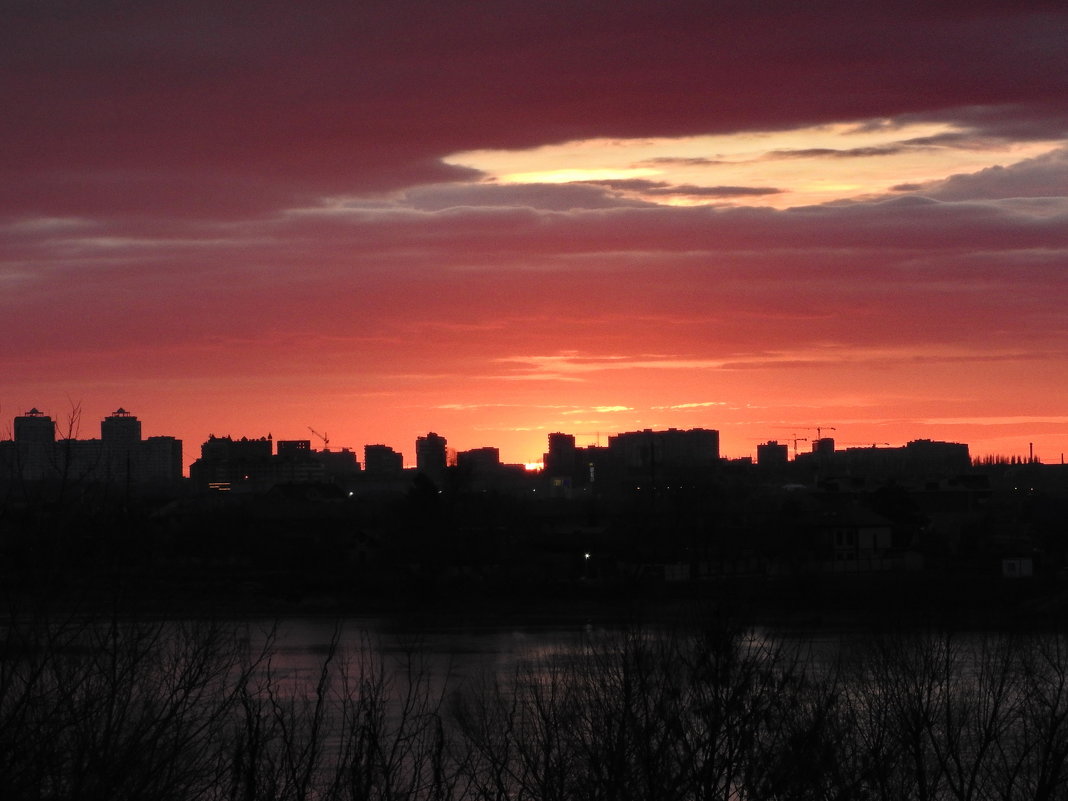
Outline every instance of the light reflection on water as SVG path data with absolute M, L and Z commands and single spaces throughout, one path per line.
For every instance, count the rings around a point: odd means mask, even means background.
M 417 657 L 436 681 L 457 685 L 467 680 L 506 679 L 519 671 L 575 655 L 593 638 L 611 633 L 613 629 L 582 623 L 552 626 L 540 625 L 513 627 L 494 625 L 437 625 L 417 628 L 399 627 L 379 618 L 352 617 L 337 621 L 321 618 L 289 618 L 274 624 L 249 624 L 249 653 L 254 654 L 269 643 L 272 655 L 271 667 L 276 676 L 308 685 L 317 680 L 324 661 L 331 653 L 336 635 L 338 648 L 337 660 L 350 673 L 366 667 L 370 658 L 380 659 L 387 673 L 400 673 L 407 669 L 410 659 Z
M 580 654 L 589 644 L 606 641 L 629 629 L 625 624 L 594 624 L 586 622 L 508 626 L 497 624 L 434 624 L 422 626 L 403 626 L 379 617 L 350 617 L 339 620 L 312 617 L 300 618 L 293 617 L 275 623 L 250 624 L 250 651 L 262 647 L 273 632 L 274 667 L 298 674 L 317 674 L 336 634 L 340 651 L 351 658 L 368 651 L 395 662 L 403 662 L 409 654 L 420 653 L 436 672 L 456 678 L 505 677 L 514 675 L 516 670 L 549 663 Z M 745 640 L 752 649 L 770 649 L 772 644 L 790 644 L 800 654 L 817 661 L 833 660 L 858 633 L 844 630 L 783 630 L 755 627 L 748 632 Z M 652 627 L 646 632 L 657 632 L 659 627 Z
M 352 680 L 378 671 L 402 685 L 411 678 L 428 681 L 433 693 L 443 694 L 464 688 L 484 688 L 496 683 L 508 684 L 519 677 L 530 678 L 546 671 L 549 665 L 571 663 L 597 649 L 619 647 L 619 634 L 636 631 L 624 624 L 593 624 L 586 622 L 514 625 L 488 624 L 449 624 L 405 625 L 378 617 L 350 617 L 340 620 L 310 617 L 285 619 L 275 624 L 250 624 L 249 651 L 254 654 L 267 644 L 271 653 L 270 668 L 274 679 L 288 682 L 296 694 L 313 689 L 337 635 L 337 650 L 331 666 Z M 834 672 L 863 659 L 871 636 L 860 629 L 787 629 L 754 627 L 738 641 L 743 653 L 781 659 L 817 673 Z M 980 662 L 988 639 L 980 632 L 954 636 L 953 652 L 960 668 Z M 670 634 L 672 626 L 642 628 L 642 637 Z

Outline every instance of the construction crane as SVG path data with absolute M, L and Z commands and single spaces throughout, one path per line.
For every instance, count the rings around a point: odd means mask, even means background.
M 809 438 L 800 438 L 795 435 L 792 439 L 795 459 L 796 459 L 798 452 L 797 443 L 803 441 L 807 442 Z
M 834 427 L 814 427 L 817 432 L 817 439 L 822 439 L 822 430 L 828 430 L 834 431 L 837 429 Z
M 324 451 L 329 450 L 329 441 L 328 437 L 325 433 L 321 433 L 317 431 L 312 427 L 308 426 L 308 430 L 312 432 L 316 436 L 321 439 L 323 443 L 323 447 Z

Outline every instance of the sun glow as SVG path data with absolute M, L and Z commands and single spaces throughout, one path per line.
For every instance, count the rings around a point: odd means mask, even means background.
M 902 185 L 920 185 L 1037 156 L 1064 144 L 1058 141 L 1011 142 L 977 135 L 966 129 L 943 123 L 898 123 L 892 120 L 865 120 L 789 130 L 671 138 L 581 140 L 523 150 L 480 150 L 455 153 L 445 162 L 482 171 L 486 181 L 507 184 L 587 182 L 603 184 L 609 192 L 662 205 L 759 205 L 784 208 L 892 192 Z
M 609 168 L 597 169 L 577 169 L 571 168 L 543 171 L 512 173 L 500 176 L 499 180 L 503 183 L 558 183 L 624 180 L 654 176 L 659 174 L 658 170 L 646 168 L 613 169 Z

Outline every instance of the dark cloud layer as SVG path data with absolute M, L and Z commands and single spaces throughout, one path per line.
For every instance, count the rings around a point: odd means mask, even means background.
M 927 186 L 918 185 L 897 187 L 898 191 L 915 191 L 928 197 L 957 201 L 966 200 L 1024 198 L 1064 198 L 1068 193 L 1068 149 L 1060 149 L 1047 154 L 1008 166 L 996 166 L 987 168 L 975 173 L 956 175 Z
M 640 193 L 647 196 L 682 196 L 712 198 L 732 198 L 762 196 L 782 193 L 781 189 L 769 187 L 723 186 L 701 186 L 690 184 L 672 184 L 668 182 L 642 179 L 618 179 L 616 180 L 593 180 L 581 182 L 620 191 Z
M 778 128 L 826 121 L 907 114 L 952 117 L 964 108 L 972 122 L 1003 131 L 1002 105 L 1013 104 L 1016 118 L 1064 130 L 1064 98 L 1068 93 L 1068 12 L 1061 3 L 878 3 L 710 2 L 445 3 L 210 3 L 68 3 L 8 2 L 0 40 L 0 108 L 0 209 L 122 208 L 142 202 L 168 209 L 212 214 L 221 208 L 263 209 L 290 197 L 385 189 L 458 177 L 437 160 L 449 152 L 480 147 L 511 148 L 584 137 L 673 135 Z M 221 186 L 196 193 L 180 186 L 191 177 Z

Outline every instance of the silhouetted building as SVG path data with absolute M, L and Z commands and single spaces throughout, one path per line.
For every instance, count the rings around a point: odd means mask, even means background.
M 822 437 L 812 441 L 811 445 L 812 449 L 812 453 L 823 456 L 827 456 L 835 453 L 835 442 L 834 438 L 828 437 Z
M 51 418 L 35 409 L 15 419 L 15 438 L 4 471 L 8 477 L 29 481 L 52 480 L 70 484 L 119 486 L 129 490 L 150 485 L 160 487 L 176 485 L 182 479 L 182 442 L 172 437 L 154 437 L 142 441 L 140 420 L 121 408 L 101 422 L 101 439 L 55 438 L 55 425 Z
M 108 482 L 128 486 L 140 482 L 144 457 L 142 451 L 141 424 L 137 417 L 121 407 L 110 416 L 101 421 L 101 437 L 99 451 L 99 461 L 95 467 L 101 471 Z M 90 457 L 81 461 L 88 462 L 95 454 L 90 451 L 86 456 Z
M 276 445 L 277 455 L 284 458 L 310 458 L 311 452 L 311 444 L 310 440 L 279 440 Z
M 590 486 L 618 474 L 611 451 L 607 447 L 595 446 L 588 446 L 577 451 L 578 464 L 577 481 L 576 486 Z
M 719 462 L 719 431 L 703 429 L 678 430 L 673 428 L 665 431 L 646 430 L 619 434 L 609 437 L 608 449 L 621 466 L 625 474 L 654 480 L 671 475 L 693 475 L 706 472 L 717 466 Z
M 483 447 L 456 453 L 455 479 L 449 482 L 450 488 L 461 491 L 480 492 L 492 491 L 518 494 L 535 487 L 539 478 L 528 472 L 523 465 L 513 464 L 503 464 L 500 460 L 499 448 L 493 447 Z
M 893 530 L 891 522 L 883 516 L 858 506 L 849 506 L 825 511 L 820 517 L 815 528 L 817 555 L 821 570 L 825 572 L 848 573 L 882 571 L 900 568 L 900 558 L 893 553 Z
M 822 478 L 847 477 L 877 481 L 893 478 L 915 481 L 931 481 L 967 473 L 972 468 L 967 444 L 920 440 L 911 441 L 903 447 L 851 447 L 840 451 L 824 445 L 825 438 L 817 441 L 812 454 L 798 456 L 798 463 L 807 463 L 818 470 Z
M 53 419 L 34 407 L 23 415 L 14 417 L 14 442 L 31 443 L 55 443 L 55 424 Z
M 906 455 L 906 470 L 918 475 L 942 476 L 960 474 L 968 471 L 972 467 L 968 444 L 921 439 L 908 442 L 905 447 Z
M 277 453 L 273 459 L 273 480 L 275 484 L 304 484 L 325 482 L 326 476 L 325 466 L 316 458 L 309 440 L 279 440 L 276 444 Z
M 773 440 L 757 446 L 757 464 L 761 467 L 780 467 L 785 466 L 788 462 L 788 447 L 785 443 L 781 444 Z
M 116 445 L 130 445 L 141 442 L 142 437 L 141 424 L 137 417 L 121 407 L 111 415 L 105 418 L 101 423 L 101 438 L 103 442 Z
M 197 488 L 264 493 L 281 485 L 320 485 L 333 484 L 348 489 L 361 469 L 355 453 L 348 449 L 316 451 L 312 449 L 310 440 L 280 440 L 275 444 L 270 435 L 258 439 L 219 437 L 212 436 L 201 446 L 202 457 L 190 467 L 190 476 Z M 376 446 L 369 446 L 373 453 Z M 271 453 L 275 446 L 278 452 Z
M 573 435 L 562 433 L 549 433 L 548 438 L 548 451 L 543 457 L 544 470 L 549 477 L 564 477 L 571 478 L 576 469 L 577 459 L 576 443 Z
M 211 460 L 236 460 L 243 459 L 250 460 L 267 458 L 273 455 L 273 440 L 270 436 L 253 439 L 243 437 L 239 440 L 235 440 L 228 435 L 224 437 L 217 437 L 212 433 L 201 447 L 201 458 Z
M 170 436 L 152 436 L 142 441 L 143 461 L 141 467 L 143 480 L 153 484 L 164 484 L 175 483 L 181 480 L 183 471 L 183 446 L 182 441 Z
M 236 440 L 229 436 L 217 437 L 213 434 L 201 445 L 201 457 L 190 466 L 190 477 L 195 486 L 201 489 L 260 491 L 268 489 L 277 482 L 276 466 L 273 460 L 273 440 L 270 436 L 252 439 L 246 437 Z
M 435 481 L 439 481 L 443 478 L 447 464 L 447 440 L 433 432 L 429 432 L 426 436 L 418 437 L 416 441 L 416 461 L 417 469 L 428 477 Z
M 55 470 L 56 459 L 55 446 L 55 424 L 53 420 L 35 407 L 24 414 L 14 418 L 14 433 L 13 470 L 22 480 L 35 481 L 45 478 L 50 472 Z
M 396 451 L 391 447 L 381 444 L 373 444 L 364 446 L 364 470 L 368 476 L 385 477 L 399 476 L 403 470 L 403 457 L 401 453 Z
M 335 450 L 311 451 L 311 457 L 322 465 L 325 479 L 330 482 L 342 487 L 350 489 L 361 471 L 361 465 L 355 452 L 347 448 Z
M 590 492 L 598 481 L 603 485 L 617 481 L 624 472 L 620 447 L 613 449 L 596 445 L 576 448 L 574 435 L 553 432 L 548 438 L 549 449 L 543 456 L 543 483 L 552 497 L 569 497 Z
M 580 469 L 579 455 L 574 436 L 566 433 L 555 432 L 548 435 L 548 450 L 543 456 L 543 475 L 550 492 L 557 496 L 569 496 L 572 488 L 580 483 L 579 473 Z
M 306 461 L 320 466 L 317 470 L 323 480 L 343 484 L 355 473 L 359 473 L 361 467 L 355 453 L 349 449 L 313 451 L 310 440 L 280 440 L 276 442 L 277 458 L 294 461 Z
M 475 476 L 484 476 L 491 475 L 501 467 L 499 449 L 494 447 L 483 447 L 457 453 L 457 467 L 462 471 Z

